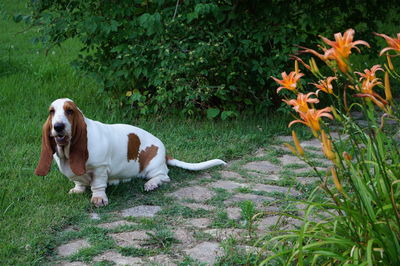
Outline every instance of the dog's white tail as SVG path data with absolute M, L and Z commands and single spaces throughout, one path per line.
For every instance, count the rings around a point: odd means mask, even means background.
M 167 156 L 167 165 L 174 166 L 185 169 L 190 170 L 197 171 L 207 169 L 215 166 L 222 165 L 226 165 L 226 162 L 223 161 L 219 159 L 215 159 L 202 162 L 198 163 L 189 163 L 177 160 L 178 159 L 168 158 Z

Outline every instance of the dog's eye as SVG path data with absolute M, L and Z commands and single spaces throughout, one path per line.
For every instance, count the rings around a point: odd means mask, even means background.
M 50 112 L 49 113 L 52 115 L 56 112 L 54 111 L 56 110 L 52 109 L 48 111 Z
M 67 115 L 72 115 L 73 114 L 73 110 L 71 109 L 67 109 L 66 112 Z

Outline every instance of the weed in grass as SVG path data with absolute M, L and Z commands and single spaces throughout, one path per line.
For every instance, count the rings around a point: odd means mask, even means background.
M 124 256 L 137 257 L 149 256 L 157 254 L 155 251 L 155 249 L 139 248 L 133 247 L 118 247 L 117 249 L 120 254 Z
M 96 247 L 89 247 L 87 248 L 83 248 L 81 249 L 76 253 L 68 257 L 69 260 L 74 261 L 79 261 L 90 262 L 93 258 L 95 256 L 100 254 L 102 250 L 101 250 Z
M 163 249 L 166 249 L 170 247 L 173 243 L 177 243 L 179 242 L 175 237 L 173 232 L 168 229 L 160 229 L 153 232 L 146 232 L 146 234 L 151 238 L 145 242 L 149 245 L 154 245 L 159 247 Z
M 193 236 L 196 240 L 201 241 L 208 241 L 213 240 L 213 236 L 211 234 L 203 232 L 204 231 L 197 230 L 193 232 Z
M 209 265 L 207 263 L 203 263 L 199 261 L 188 256 L 185 256 L 182 262 L 179 263 L 179 266 L 195 266 L 193 265 L 200 266 L 205 266 Z
M 95 266 L 111 266 L 115 265 L 115 263 L 107 261 L 104 261 L 100 262 L 96 262 L 92 265 Z
M 137 223 L 137 226 L 141 229 L 147 230 L 151 230 L 157 227 L 158 225 L 157 221 L 156 220 L 152 218 L 138 217 L 127 217 L 126 220 L 132 222 Z
M 243 201 L 240 203 L 241 215 L 244 219 L 244 225 L 245 225 L 248 232 L 249 237 L 252 238 L 254 234 L 254 223 L 256 220 L 261 214 L 262 213 L 256 213 L 256 210 L 255 205 L 252 201 L 246 200 L 247 201 Z
M 216 213 L 211 225 L 212 227 L 217 228 L 223 228 L 236 227 L 239 225 L 234 221 L 236 220 L 229 219 L 227 212 L 223 210 L 218 210 Z
M 231 197 L 232 193 L 229 192 L 224 189 L 220 188 L 214 188 L 213 190 L 216 194 L 211 199 L 206 201 L 207 204 L 213 205 L 218 207 L 222 207 L 224 206 L 223 202 L 227 199 Z
M 233 238 L 229 238 L 221 243 L 224 250 L 224 255 L 218 258 L 215 265 L 219 266 L 238 265 L 258 265 L 263 258 L 260 254 L 256 254 L 256 252 L 248 252 L 243 248 L 239 247 L 239 244 L 237 240 Z
M 241 187 L 237 188 L 234 190 L 235 192 L 244 193 L 252 193 L 252 190 L 248 187 Z

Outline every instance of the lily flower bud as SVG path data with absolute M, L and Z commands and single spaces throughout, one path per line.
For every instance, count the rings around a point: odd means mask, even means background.
M 392 99 L 392 95 L 390 86 L 389 73 L 387 72 L 385 72 L 384 83 L 386 99 L 387 101 L 391 101 Z

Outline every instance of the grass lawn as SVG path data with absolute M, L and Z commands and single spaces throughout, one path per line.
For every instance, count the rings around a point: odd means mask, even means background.
M 23 31 L 26 27 L 22 24 L 16 24 L 8 17 L 24 9 L 26 1 L 6 1 L 3 7 L 8 15 L 6 19 L 0 20 L 0 89 L 0 122 L 2 135 L 0 143 L 0 264 L 39 264 L 46 260 L 46 256 L 51 253 L 56 243 L 55 234 L 68 224 L 80 221 L 91 210 L 89 194 L 71 196 L 66 193 L 73 186 L 53 165 L 53 169 L 47 177 L 38 177 L 33 174 L 39 156 L 42 124 L 46 120 L 48 106 L 55 98 L 68 97 L 73 99 L 88 117 L 108 123 L 128 123 L 144 128 L 162 139 L 171 154 L 178 159 L 195 162 L 218 157 L 227 160 L 249 153 L 259 147 L 267 144 L 273 135 L 287 133 L 287 120 L 272 115 L 260 117 L 241 117 L 233 121 L 205 121 L 183 120 L 171 117 L 155 117 L 133 121 L 125 118 L 120 111 L 109 110 L 96 95 L 96 84 L 73 70 L 70 65 L 71 60 L 75 57 L 79 48 L 79 43 L 70 40 L 60 48 L 52 49 L 46 57 L 43 48 L 30 42 L 36 30 Z M 109 189 L 111 204 L 107 209 L 120 208 L 130 198 L 143 194 L 142 181 L 136 181 Z M 188 172 L 174 169 L 171 174 L 172 182 L 179 182 L 191 176 Z M 159 193 L 155 192 L 153 198 L 157 199 Z M 132 189 L 134 185 L 141 188 Z

